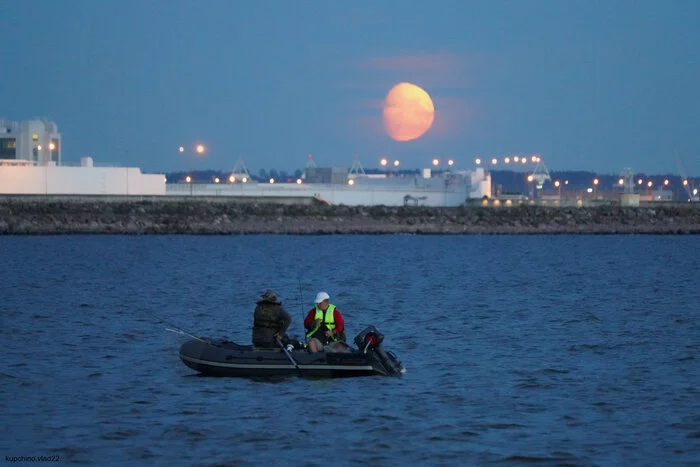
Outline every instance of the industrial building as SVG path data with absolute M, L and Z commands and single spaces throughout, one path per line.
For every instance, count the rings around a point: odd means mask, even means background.
M 0 119 L 0 159 L 26 161 L 40 165 L 47 165 L 50 161 L 60 166 L 62 159 L 61 155 L 62 149 L 61 136 L 55 123 L 40 119 L 28 120 L 30 121 L 18 122 Z
M 165 195 L 165 178 L 163 174 L 143 174 L 139 168 L 121 167 L 95 167 L 91 157 L 82 157 L 80 166 L 69 166 L 63 165 L 61 136 L 55 123 L 41 119 L 19 122 L 0 120 L 0 194 L 47 195 Z

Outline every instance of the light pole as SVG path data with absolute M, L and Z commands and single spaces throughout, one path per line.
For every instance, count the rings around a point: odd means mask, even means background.
M 188 175 L 185 180 L 189 185 L 190 187 L 190 194 L 192 197 L 193 193 L 193 188 L 192 177 Z
M 382 158 L 381 160 L 380 158 L 380 165 L 384 171 L 385 176 L 389 176 L 389 172 L 386 167 L 387 167 L 388 161 L 386 158 Z
M 558 192 L 558 197 L 561 202 L 561 184 L 559 180 L 557 180 L 554 182 L 554 186 L 557 188 Z
M 198 155 L 202 155 L 206 152 L 206 148 L 203 144 L 199 143 L 193 147 L 194 154 Z M 190 194 L 193 195 L 193 187 L 194 181 L 193 176 L 187 175 L 186 179 L 186 183 L 190 184 Z M 188 156 L 187 159 L 189 163 L 189 172 L 193 172 L 192 163 L 192 158 Z M 181 154 L 185 153 L 185 146 L 179 146 L 177 151 Z
M 599 183 L 599 179 L 595 178 L 593 181 L 593 193 L 595 199 L 596 197 L 596 190 Z

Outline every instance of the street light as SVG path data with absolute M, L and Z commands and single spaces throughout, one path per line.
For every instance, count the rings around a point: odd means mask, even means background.
M 439 159 L 436 158 L 432 160 L 432 164 L 435 166 L 438 166 L 439 162 Z
M 593 185 L 594 185 L 593 190 L 594 196 L 596 192 L 596 189 L 599 183 L 599 179 L 595 178 L 593 181 Z
M 206 147 L 202 144 L 200 143 L 195 145 L 193 149 L 196 154 L 198 155 L 202 155 L 206 152 Z M 193 162 L 191 157 L 187 157 L 187 161 L 189 166 L 189 170 L 192 171 L 192 162 Z M 183 146 L 179 146 L 178 148 L 178 152 L 182 154 L 185 153 L 185 147 Z
M 454 160 L 450 159 L 448 161 L 448 165 L 450 166 L 454 165 Z
M 557 180 L 554 182 L 554 186 L 558 189 L 558 197 L 561 198 L 561 184 L 559 180 Z
M 190 188 L 190 193 L 192 197 L 193 194 L 193 188 L 192 177 L 188 175 L 185 179 L 186 183 L 189 184 Z
M 482 162 L 480 158 L 476 158 L 475 160 L 475 164 L 477 165 L 481 165 Z

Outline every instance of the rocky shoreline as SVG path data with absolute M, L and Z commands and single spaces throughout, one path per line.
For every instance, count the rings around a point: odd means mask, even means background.
M 61 201 L 41 200 L 0 202 L 0 234 L 281 234 L 591 234 L 700 234 L 700 207 L 696 205 L 680 205 L 632 208 L 613 206 L 587 207 L 546 207 L 542 206 L 494 207 L 471 206 L 467 207 L 395 207 L 373 206 L 361 207 L 248 203 L 189 199 L 185 201 Z

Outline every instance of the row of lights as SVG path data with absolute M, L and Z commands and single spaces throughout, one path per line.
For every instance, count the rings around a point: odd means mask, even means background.
M 232 175 L 228 179 L 229 183 L 237 183 L 237 178 Z M 193 178 L 188 175 L 185 179 L 185 183 L 193 183 Z M 213 180 L 215 184 L 221 183 L 221 179 L 219 177 L 215 177 Z M 242 177 L 241 182 L 245 183 L 249 182 L 247 177 Z M 274 178 L 270 178 L 268 183 L 273 184 L 277 182 Z M 302 184 L 302 180 L 299 177 L 296 181 L 296 184 Z M 166 180 L 167 183 L 167 177 Z
M 237 179 L 232 174 L 227 180 L 231 183 L 236 183 Z M 187 183 L 191 183 L 194 179 L 192 177 L 188 175 L 185 179 L 186 184 Z M 248 178 L 244 176 L 241 180 L 242 183 L 246 183 L 248 182 Z M 214 183 L 220 183 L 221 181 L 219 177 L 215 177 L 214 179 Z M 270 183 L 274 183 L 274 179 L 270 179 Z
M 54 151 L 56 147 L 55 143 L 51 142 L 50 144 L 49 142 L 49 150 Z M 42 146 L 40 145 L 39 144 L 37 148 L 40 152 L 42 150 Z
M 561 181 L 557 180 L 552 183 L 557 188 L 561 186 Z M 599 185 L 600 181 L 597 177 L 592 181 L 594 186 Z M 666 178 L 663 183 L 664 186 L 670 186 L 670 181 Z M 624 180 L 625 179 L 621 178 L 617 181 L 620 186 L 624 185 Z M 653 181 L 649 180 L 646 184 L 650 189 L 653 185 Z M 527 178 L 528 182 L 533 182 L 534 178 L 531 174 Z M 641 178 L 637 180 L 637 185 L 643 185 L 644 182 Z M 688 185 L 688 179 L 682 181 L 682 184 L 684 187 Z M 566 186 L 570 182 L 567 180 L 563 182 Z
M 511 159 L 510 157 L 505 157 L 503 161 L 506 164 L 510 164 L 511 162 L 516 163 L 520 163 L 525 164 L 529 161 L 536 163 L 541 161 L 541 156 L 537 155 L 534 155 L 529 158 L 525 156 L 519 157 L 521 156 L 515 156 Z M 475 165 L 481 165 L 483 162 L 481 158 L 475 158 Z M 498 165 L 498 159 L 494 157 L 491 161 L 491 165 Z
M 386 158 L 382 158 L 379 162 L 382 167 L 386 167 L 389 163 L 389 162 Z M 436 158 L 432 160 L 432 164 L 433 166 L 437 166 L 440 164 L 440 160 Z M 397 168 L 400 164 L 400 160 L 394 160 L 393 162 L 393 166 Z M 453 166 L 454 164 L 454 160 L 450 159 L 446 162 L 449 166 Z
M 206 147 L 202 144 L 198 144 L 194 147 L 194 151 L 198 154 L 202 154 L 206 151 Z M 178 150 L 181 154 L 185 152 L 185 147 L 183 146 L 179 146 Z

